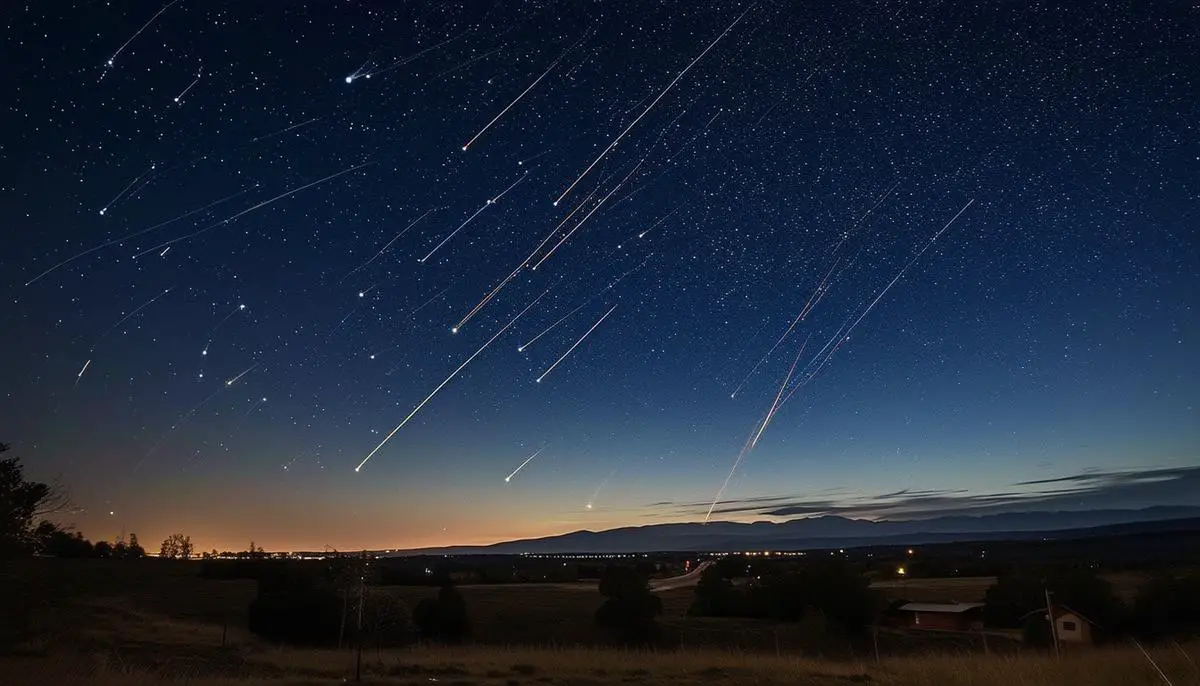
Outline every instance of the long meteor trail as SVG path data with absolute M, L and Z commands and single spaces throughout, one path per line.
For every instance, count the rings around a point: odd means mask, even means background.
M 106 66 L 110 68 L 114 66 L 114 61 L 126 48 L 135 39 L 147 28 L 153 23 L 168 9 L 179 2 L 179 0 L 173 0 L 164 6 L 156 13 L 113 53 L 106 61 Z
M 536 299 L 485 342 L 478 350 L 469 357 L 432 391 L 355 467 L 355 472 L 359 472 L 364 465 L 414 416 L 444 387 L 460 372 L 488 347 L 495 340 L 506 331 L 522 316 L 538 302 L 547 293 L 544 293 Z
M 490 198 L 477 210 L 465 220 L 453 231 L 448 235 L 423 257 L 417 261 L 421 263 L 424 263 L 466 226 L 487 208 L 497 203 L 506 194 L 527 178 L 529 172 L 527 171 L 507 188 L 494 198 Z
M 747 8 L 713 41 L 676 76 L 643 111 L 640 115 L 631 122 L 579 176 L 553 203 L 556 207 L 574 188 L 622 139 L 684 76 L 696 64 L 741 21 L 750 8 Z
M 544 450 L 544 448 L 541 448 L 524 460 L 513 472 L 506 476 L 504 480 L 506 483 L 511 481 L 512 478 Z
M 176 238 L 135 254 L 134 258 L 156 251 L 179 242 L 193 238 L 224 225 L 230 224 L 246 214 L 250 213 L 314 186 L 321 184 L 370 165 L 373 162 L 366 162 L 343 170 L 285 192 L 250 207 L 228 218 L 188 234 Z
M 244 189 L 238 192 L 219 199 L 199 208 L 194 209 L 145 229 L 110 240 L 71 256 L 57 263 L 23 284 L 27 287 L 60 268 L 80 258 L 102 249 L 128 240 L 135 237 L 151 232 L 195 214 L 202 212 L 246 193 L 253 189 Z
M 403 229 L 399 232 L 372 257 L 361 265 L 350 272 L 346 275 L 347 277 L 363 269 L 368 266 L 377 259 L 393 245 L 397 240 L 403 236 L 417 224 L 430 214 L 436 210 L 430 209 L 411 222 Z
M 844 343 L 848 341 L 852 332 L 881 300 L 886 294 L 924 254 L 956 221 L 976 200 L 970 199 L 925 245 L 896 275 L 877 295 L 874 299 L 845 331 L 824 357 L 814 372 L 810 373 L 803 381 L 796 384 L 784 398 L 782 402 L 789 400 L 796 391 L 815 376 Z
M 618 306 L 614 305 L 582 336 L 551 366 L 536 379 L 536 382 L 539 383 L 548 375 L 565 359 L 570 355 L 572 351 L 586 339 Z

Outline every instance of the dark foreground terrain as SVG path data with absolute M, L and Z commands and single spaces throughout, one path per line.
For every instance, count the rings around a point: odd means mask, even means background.
M 360 677 L 365 683 L 486 685 L 553 684 L 827 684 L 868 683 L 904 686 L 953 684 L 996 685 L 1084 683 L 1098 685 L 1200 684 L 1200 644 L 1165 643 L 1144 653 L 1133 643 L 1066 653 L 1059 661 L 1046 652 L 1028 650 L 979 652 L 974 647 L 958 645 L 923 655 L 897 656 L 886 648 L 878 662 L 872 654 L 824 658 L 789 647 L 787 636 L 770 638 L 776 648 L 740 647 L 729 636 L 771 635 L 768 626 L 683 616 L 692 594 L 687 588 L 665 593 L 663 623 L 683 629 L 683 647 L 676 651 L 631 651 L 599 647 L 591 630 L 591 616 L 601 600 L 592 583 L 460 587 L 473 617 L 473 643 L 459 647 L 414 647 L 392 650 L 364 650 Z M 280 648 L 258 640 L 246 631 L 246 608 L 256 592 L 254 581 L 200 579 L 197 562 L 38 559 L 4 567 L 5 589 L 24 589 L 23 597 L 4 604 L 29 613 L 25 637 L 0 658 L 3 684 L 275 684 L 286 685 L 343 683 L 355 680 L 356 651 Z M 960 598 L 986 587 L 987 579 L 914 579 L 904 592 L 933 599 L 949 593 Z M 434 591 L 423 586 L 390 589 L 410 604 Z

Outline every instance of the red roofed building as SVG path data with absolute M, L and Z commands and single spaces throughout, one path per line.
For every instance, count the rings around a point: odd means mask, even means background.
M 939 603 L 909 602 L 895 609 L 899 613 L 900 625 L 906 628 L 930 630 L 955 631 L 980 631 L 983 627 L 982 613 L 984 605 L 980 603 Z

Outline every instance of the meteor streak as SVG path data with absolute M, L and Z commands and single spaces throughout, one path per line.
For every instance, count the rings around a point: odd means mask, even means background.
M 582 336 L 552 365 L 535 380 L 539 384 L 559 364 L 581 343 L 618 307 L 615 305 L 607 312 Z
M 490 206 L 495 204 L 508 192 L 514 188 L 519 184 L 528 176 L 529 172 L 527 171 L 519 178 L 507 188 L 498 195 L 493 198 L 489 198 L 485 203 L 439 243 L 427 254 L 417 261 L 421 263 L 425 262 L 468 224 L 486 209 Z
M 92 359 L 88 359 L 83 366 L 79 372 L 78 371 L 77 378 L 75 384 L 77 386 L 81 378 L 90 364 Z
M 474 353 L 457 368 L 406 416 L 355 468 L 355 472 L 359 472 L 364 465 L 414 416 L 444 387 L 461 371 L 540 300 L 547 292 L 543 293 L 490 338 Z
M 556 207 L 573 189 L 621 140 L 676 84 L 679 80 L 740 22 L 750 8 L 747 8 L 711 43 L 679 73 L 639 115 L 616 137 L 612 141 L 605 149 L 553 203 Z
M 253 370 L 262 363 L 256 363 L 235 376 L 225 381 L 225 386 L 227 387 L 231 386 L 244 376 Z
M 523 91 L 466 143 L 462 146 L 461 151 L 466 152 L 471 145 L 477 140 L 497 121 L 523 98 L 527 94 L 546 76 L 552 71 L 566 53 L 564 53 L 551 63 L 549 67 L 540 75 Z
M 310 119 L 264 135 L 253 138 L 250 142 L 252 143 L 279 135 L 295 129 L 301 127 L 311 124 L 319 120 L 321 117 L 315 117 Z
M 123 317 L 103 333 L 92 346 L 91 350 L 94 351 L 96 346 L 108 335 L 126 321 L 135 315 L 139 312 L 170 292 L 175 287 L 170 287 L 147 301 Z
M 404 235 L 418 223 L 434 211 L 436 209 L 430 209 L 409 224 L 397 234 L 372 257 L 364 263 L 347 274 L 343 279 L 363 269 L 368 266 L 392 246 L 398 239 Z
M 578 231 L 589 218 L 604 205 L 607 200 L 627 181 L 634 175 L 643 163 L 639 161 L 624 179 L 613 187 L 584 217 L 580 222 L 562 237 L 555 246 L 534 265 L 531 269 L 535 270 L 572 236 L 577 231 Z
M 923 255 L 956 221 L 976 200 L 970 199 L 925 245 L 896 275 L 877 295 L 852 324 L 845 329 L 845 333 L 840 335 L 837 342 L 824 357 L 814 372 L 810 373 L 803 381 L 795 385 L 783 399 L 783 403 L 792 397 L 796 391 L 815 376 L 844 343 L 848 341 L 852 332 L 887 293 Z
M 541 448 L 527 458 L 511 473 L 504 479 L 505 483 L 510 482 L 513 477 L 530 462 L 540 454 L 545 448 Z
M 638 239 L 644 238 L 644 236 L 678 212 L 679 207 L 677 207 L 666 215 L 658 220 L 652 225 L 638 234 Z
M 134 179 L 115 196 L 99 210 L 99 215 L 105 215 L 107 211 L 111 207 L 127 194 L 129 190 L 143 178 L 151 172 L 155 170 L 157 164 L 152 164 L 150 168 Z
M 156 13 L 108 58 L 106 62 L 106 67 L 110 68 L 114 66 L 114 61 L 126 48 L 131 42 L 135 39 L 161 15 L 168 9 L 179 2 L 179 0 L 173 0 L 165 5 Z
M 307 189 L 373 164 L 372 162 L 366 162 L 343 170 L 285 192 L 250 207 L 228 218 L 188 234 L 184 235 L 142 251 L 134 255 L 135 259 L 150 252 L 156 251 L 179 242 L 193 238 L 225 225 L 229 224 L 247 214 Z
M 174 101 L 177 105 L 181 100 L 198 82 L 202 76 L 202 72 L 200 72 L 188 86 L 184 90 L 174 97 Z
M 574 309 L 552 324 L 532 339 L 527 342 L 523 345 L 518 347 L 518 352 L 522 352 L 530 345 L 542 337 L 547 333 L 555 328 L 572 315 L 587 305 L 590 301 L 590 299 Z
M 202 207 L 191 210 L 183 214 L 150 227 L 106 242 L 92 248 L 85 250 L 57 263 L 23 284 L 27 287 L 65 265 L 87 255 L 102 249 L 158 229 L 200 212 L 244 194 L 251 189 L 245 189 L 238 192 L 217 200 Z M 165 250 L 160 255 L 165 254 Z

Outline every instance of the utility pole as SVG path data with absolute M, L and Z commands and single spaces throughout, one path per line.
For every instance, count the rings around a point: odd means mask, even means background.
M 356 682 L 361 682 L 361 671 L 363 640 L 362 633 L 363 607 L 365 600 L 364 592 L 366 557 L 365 549 L 360 560 L 359 573 L 360 581 L 356 636 L 357 640 L 356 671 Z
M 1057 631 L 1056 621 L 1052 611 L 1051 594 L 1045 585 L 1044 590 L 1046 606 L 1046 613 L 1050 628 L 1055 650 L 1056 659 L 1061 659 L 1061 653 Z

